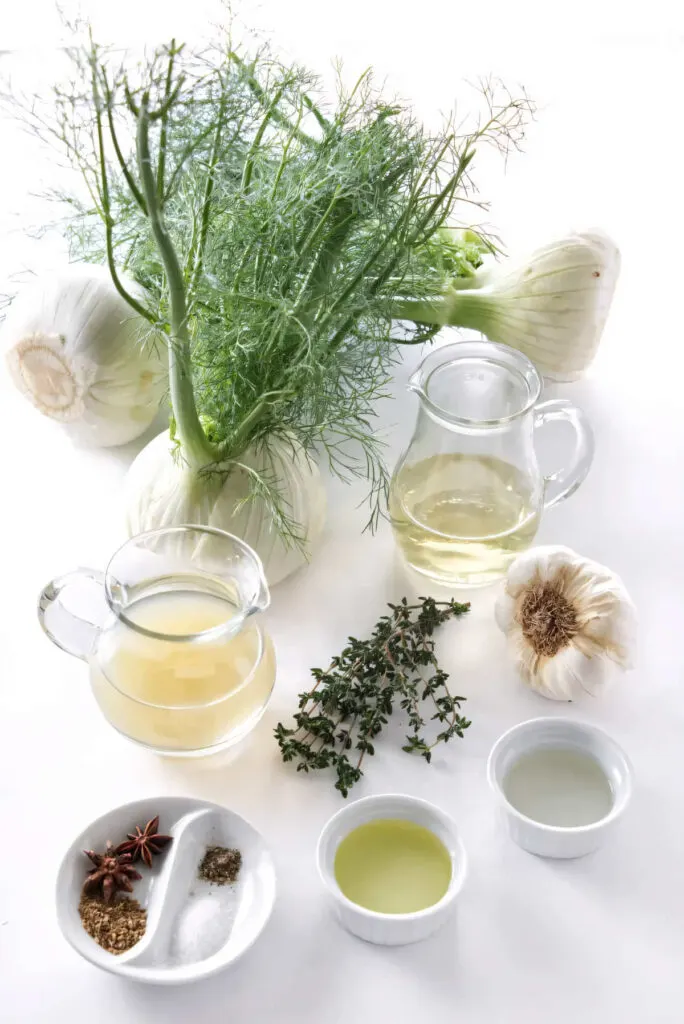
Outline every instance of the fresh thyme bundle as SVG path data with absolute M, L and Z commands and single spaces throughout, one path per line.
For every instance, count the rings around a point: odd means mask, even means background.
M 409 753 L 419 753 L 429 764 L 434 746 L 462 734 L 472 723 L 458 713 L 464 697 L 452 695 L 447 685 L 448 675 L 438 665 L 434 649 L 433 632 L 441 623 L 468 611 L 469 605 L 423 598 L 420 605 L 409 605 L 405 598 L 397 605 L 389 605 L 391 614 L 381 617 L 368 641 L 350 638 L 348 646 L 331 663 L 327 670 L 313 669 L 314 687 L 300 695 L 294 728 L 276 727 L 275 733 L 284 761 L 296 761 L 298 772 L 333 768 L 337 777 L 335 786 L 346 798 L 350 788 L 361 778 L 363 758 L 375 754 L 374 743 L 398 704 L 407 717 L 409 730 L 403 750 Z M 428 722 L 437 722 L 439 731 L 431 740 L 426 739 L 423 730 Z
M 488 243 L 447 227 L 459 200 L 472 197 L 471 164 L 478 145 L 491 142 L 504 151 L 519 142 L 530 108 L 528 101 L 484 90 L 488 114 L 475 130 L 461 135 L 451 123 L 429 132 L 404 105 L 387 101 L 374 87 L 370 71 L 327 102 L 315 77 L 300 67 L 283 65 L 264 50 L 252 58 L 236 53 L 229 41 L 197 53 L 172 41 L 141 63 L 122 61 L 93 43 L 72 50 L 75 79 L 56 91 L 56 117 L 48 123 L 85 179 L 90 200 L 79 205 L 71 196 L 71 242 L 76 257 L 107 263 L 116 287 L 136 313 L 168 337 L 172 434 L 150 444 L 128 488 L 130 530 L 137 531 L 189 521 L 257 533 L 275 528 L 287 542 L 303 544 L 311 527 L 297 493 L 309 484 L 286 479 L 293 465 L 305 479 L 314 452 L 323 450 L 336 474 L 369 478 L 373 523 L 383 506 L 387 480 L 381 445 L 371 423 L 377 399 L 385 393 L 400 341 L 415 343 L 431 338 L 439 327 L 409 323 L 395 330 L 394 319 L 400 300 L 421 300 L 442 292 L 448 281 L 473 274 Z M 257 499 L 261 506 L 257 525 L 236 519 Z M 144 288 L 144 297 L 126 287 L 124 273 Z M 259 550 L 262 537 L 245 536 Z

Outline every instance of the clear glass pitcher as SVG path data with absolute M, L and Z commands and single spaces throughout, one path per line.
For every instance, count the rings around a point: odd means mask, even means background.
M 165 755 L 196 756 L 213 753 L 239 741 L 254 727 L 265 709 L 275 681 L 275 659 L 272 643 L 253 614 L 267 608 L 270 597 L 259 557 L 239 539 L 216 529 L 186 526 L 153 531 L 133 538 L 115 553 L 104 573 L 85 568 L 51 581 L 40 594 L 38 615 L 43 628 L 54 644 L 88 662 L 92 689 L 100 708 L 111 725 L 131 740 Z
M 391 479 L 389 508 L 395 539 L 410 567 L 442 584 L 472 586 L 487 584 L 502 576 L 515 556 L 533 543 L 543 510 L 571 495 L 585 478 L 593 458 L 593 436 L 585 414 L 564 399 L 539 402 L 543 382 L 534 366 L 521 352 L 485 341 L 453 343 L 430 353 L 410 379 L 409 386 L 421 398 L 415 432 Z M 557 420 L 567 421 L 575 431 L 574 452 L 568 466 L 546 477 L 541 474 L 533 442 L 537 428 Z

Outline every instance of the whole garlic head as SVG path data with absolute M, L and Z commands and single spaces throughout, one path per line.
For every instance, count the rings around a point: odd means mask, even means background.
M 497 601 L 495 613 L 497 623 L 506 635 L 523 681 L 542 695 L 555 700 L 573 700 L 584 692 L 593 694 L 606 680 L 613 665 L 626 669 L 632 665 L 636 627 L 636 616 L 634 606 L 621 580 L 606 567 L 580 556 L 569 548 L 558 546 L 542 546 L 531 549 L 518 557 L 509 568 L 503 593 Z

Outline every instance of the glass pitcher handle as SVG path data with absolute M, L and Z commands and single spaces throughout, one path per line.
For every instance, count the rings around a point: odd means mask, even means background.
M 594 453 L 594 440 L 592 428 L 585 414 L 570 402 L 562 399 L 552 399 L 538 405 L 535 410 L 535 428 L 542 427 L 548 423 L 562 421 L 567 422 L 572 426 L 575 435 L 574 452 L 569 465 L 545 477 L 545 488 L 544 507 L 549 508 L 573 494 L 586 477 L 592 462 Z
M 59 577 L 47 584 L 40 595 L 38 603 L 38 616 L 40 624 L 47 636 L 60 648 L 70 654 L 86 660 L 94 648 L 97 637 L 109 613 L 104 595 L 104 574 L 96 570 L 83 568 Z

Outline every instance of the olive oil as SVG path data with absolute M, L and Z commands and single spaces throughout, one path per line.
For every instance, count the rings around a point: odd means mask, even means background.
M 396 540 L 407 562 L 412 568 L 438 582 L 468 586 L 486 584 L 502 576 L 516 555 L 530 546 L 537 531 L 541 512 L 542 494 L 530 495 L 529 479 L 512 465 L 496 457 L 458 454 L 439 454 L 411 464 L 400 464 L 391 483 L 389 509 Z
M 377 819 L 356 828 L 343 839 L 337 848 L 334 865 L 334 874 L 341 891 L 352 902 L 378 913 L 397 914 L 420 911 L 437 903 L 447 892 L 451 879 L 452 868 L 450 854 L 439 838 L 430 830 L 411 821 L 400 819 Z
M 128 737 L 153 748 L 171 751 L 200 751 L 231 740 L 250 729 L 267 704 L 276 674 L 272 643 L 250 619 L 236 635 L 205 636 L 193 641 L 179 639 L 226 625 L 236 614 L 235 606 L 222 597 L 194 591 L 172 590 L 142 597 L 126 609 L 127 618 L 137 626 L 170 639 L 148 636 L 114 619 L 101 635 L 96 658 L 91 660 L 91 684 L 98 703 L 112 725 Z
M 523 755 L 516 761 L 504 779 L 503 790 L 512 806 L 527 817 L 543 824 L 564 827 L 575 827 L 593 824 L 608 815 L 613 805 L 613 793 L 608 779 L 600 766 L 591 756 L 575 750 L 540 748 Z

